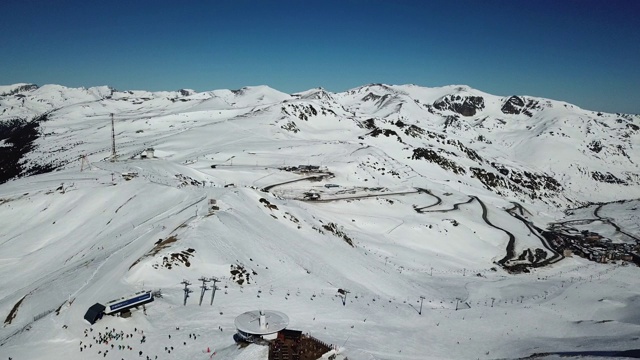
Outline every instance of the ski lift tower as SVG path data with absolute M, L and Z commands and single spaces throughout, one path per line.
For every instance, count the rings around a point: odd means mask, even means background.
M 186 306 L 187 298 L 189 297 L 189 293 L 190 293 L 194 292 L 187 287 L 192 283 L 185 279 L 180 283 L 184 285 L 184 304 L 182 305 Z
M 84 154 L 80 156 L 81 163 L 81 167 L 80 171 L 82 172 L 85 168 L 87 169 L 91 169 L 91 165 L 90 162 L 89 162 L 86 154 Z
M 211 301 L 210 305 L 212 305 L 214 300 L 216 290 L 221 290 L 216 285 L 217 282 L 221 282 L 220 281 L 217 277 L 212 277 L 208 280 L 212 282 L 213 282 L 212 291 Z
M 204 276 L 200 278 L 197 280 L 202 281 L 201 292 L 200 296 L 199 305 L 200 307 L 202 304 L 203 298 L 205 294 L 206 291 L 210 289 L 206 285 L 206 283 L 210 281 L 207 277 L 206 279 Z

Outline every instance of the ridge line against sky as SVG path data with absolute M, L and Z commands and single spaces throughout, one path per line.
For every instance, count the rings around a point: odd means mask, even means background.
M 71 87 L 112 86 L 118 89 L 171 90 L 190 88 L 199 91 L 264 84 L 284 92 L 293 93 L 320 86 L 332 92 L 339 92 L 368 83 L 413 84 L 430 87 L 463 84 L 496 95 L 531 95 L 565 101 L 589 110 L 640 114 L 640 17 L 640 2 L 629 0 L 597 1 L 593 0 L 571 1 L 406 1 L 353 0 L 312 2 L 297 0 L 265 1 L 139 1 L 9 0 L 3 6 L 5 17 L 0 25 L 4 37 L 0 59 L 0 84 L 27 82 L 39 84 L 55 83 Z

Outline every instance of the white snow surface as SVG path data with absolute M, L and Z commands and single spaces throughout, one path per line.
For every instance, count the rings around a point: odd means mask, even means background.
M 515 234 L 515 252 L 542 247 L 529 228 L 505 211 L 516 201 L 528 211 L 527 218 L 540 226 L 564 218 L 563 209 L 583 204 L 640 198 L 640 136 L 638 115 L 592 113 L 558 101 L 521 96 L 532 115 L 503 113 L 506 99 L 463 86 L 425 88 L 413 85 L 368 85 L 337 94 L 319 88 L 291 95 L 263 86 L 198 93 L 192 90 L 170 92 L 120 91 L 106 87 L 75 89 L 50 84 L 38 88 L 17 84 L 0 88 L 0 122 L 49 113 L 33 149 L 23 160 L 25 165 L 54 164 L 57 171 L 13 179 L 0 186 L 0 341 L 0 359 L 137 359 L 139 353 L 160 359 L 267 359 L 267 347 L 252 345 L 241 349 L 234 344 L 234 317 L 247 311 L 269 308 L 287 314 L 290 326 L 338 347 L 338 353 L 351 359 L 472 359 L 518 358 L 546 352 L 627 350 L 640 348 L 640 270 L 634 265 L 598 264 L 574 256 L 524 274 L 509 274 L 494 263 L 505 256 L 508 236 L 482 219 L 481 199 L 492 223 Z M 161 290 L 164 295 L 126 318 L 106 316 L 92 327 L 82 319 L 89 306 L 143 290 Z M 625 232 L 639 235 L 637 201 L 604 205 L 599 216 L 615 219 Z M 538 188 L 532 191 L 502 175 L 498 169 L 551 176 L 562 189 Z M 483 98 L 484 106 L 468 117 L 433 104 L 467 96 Z M 411 157 L 417 148 L 430 149 L 465 170 L 458 173 L 440 162 Z M 198 277 L 219 278 L 213 306 L 207 290 L 201 307 Z M 98 345 L 92 338 L 108 331 L 131 333 L 133 337 Z M 504 186 L 486 186 L 470 168 L 484 169 L 502 179 Z M 318 165 L 323 178 L 282 168 L 300 165 Z M 118 161 L 111 161 L 111 113 L 114 118 Z M 592 174 L 597 171 L 624 180 L 625 184 L 597 181 Z M 192 293 L 183 307 L 183 279 L 191 281 Z M 614 237 L 614 230 L 594 222 L 592 228 Z M 319 192 L 322 201 L 304 201 L 309 191 Z M 154 148 L 154 159 L 139 158 L 146 148 Z M 584 219 L 589 209 L 572 216 Z M 132 346 L 133 350 L 118 350 L 118 345 Z M 338 290 L 349 290 L 345 299 Z

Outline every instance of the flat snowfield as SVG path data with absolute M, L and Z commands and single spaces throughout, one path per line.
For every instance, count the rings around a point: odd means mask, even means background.
M 531 97 L 523 106 L 534 115 L 501 113 L 508 100 L 465 87 L 428 88 L 373 85 L 334 95 L 317 89 L 291 96 L 263 86 L 208 92 L 117 92 L 107 88 L 71 89 L 50 85 L 24 92 L 25 97 L 0 96 L 0 119 L 29 118 L 50 111 L 22 165 L 52 165 L 56 171 L 12 179 L 0 186 L 0 359 L 268 359 L 268 346 L 239 347 L 233 340 L 235 316 L 251 310 L 268 309 L 284 312 L 290 319 L 289 329 L 300 330 L 336 348 L 339 359 L 512 359 L 538 354 L 606 354 L 640 348 L 640 268 L 619 260 L 602 264 L 551 250 L 539 233 L 552 221 L 574 221 L 578 230 L 595 231 L 618 244 L 635 244 L 638 237 L 638 201 L 640 188 L 631 174 L 621 183 L 600 181 L 594 172 L 619 176 L 640 171 L 627 160 L 640 158 L 637 145 L 617 154 L 618 145 L 638 144 L 637 118 L 595 114 L 561 103 Z M 92 326 L 82 318 L 89 307 L 144 290 L 160 291 L 154 302 L 132 310 L 130 317 L 106 316 Z M 455 116 L 456 95 L 482 97 L 485 104 L 471 115 Z M 630 131 L 593 155 L 586 146 L 597 139 L 583 137 Z M 113 112 L 117 160 L 111 158 L 111 117 Z M 508 272 L 500 264 L 525 266 L 527 273 Z M 203 290 L 200 278 L 217 278 L 215 294 L 209 281 Z M 568 213 L 563 209 L 605 201 Z

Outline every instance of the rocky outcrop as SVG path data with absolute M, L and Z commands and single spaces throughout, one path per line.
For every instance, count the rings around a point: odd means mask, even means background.
M 520 114 L 524 114 L 530 117 L 534 116 L 532 110 L 540 109 L 543 107 L 539 102 L 532 99 L 528 99 L 528 100 L 523 97 L 517 96 L 514 95 L 508 98 L 505 102 L 501 108 L 502 113 L 516 115 Z
M 602 149 L 603 147 L 600 141 L 593 140 L 587 145 L 588 149 L 592 151 L 592 152 L 599 153 Z
M 403 143 L 402 139 L 396 131 L 391 129 L 384 129 L 380 128 L 376 125 L 375 120 L 372 118 L 364 121 L 360 126 L 365 128 L 371 130 L 367 135 L 373 137 L 378 137 L 379 135 L 383 135 L 387 137 L 395 136 L 399 143 Z M 364 139 L 361 135 L 358 139 Z
M 597 181 L 600 182 L 614 184 L 628 185 L 627 184 L 624 180 L 618 178 L 612 174 L 608 172 L 605 174 L 601 173 L 597 171 L 593 171 L 591 174 L 592 178 Z
M 371 92 L 370 92 L 362 98 L 362 101 L 375 101 L 381 98 L 382 96 L 375 94 Z
M 520 114 L 523 110 L 525 103 L 524 99 L 518 96 L 512 96 L 508 98 L 504 104 L 501 109 L 502 113 L 507 114 Z
M 417 148 L 413 150 L 412 160 L 416 160 L 423 159 L 429 161 L 438 165 L 445 170 L 449 170 L 457 174 L 461 175 L 466 173 L 466 170 L 455 162 L 447 158 L 442 156 L 436 152 L 432 149 L 426 148 Z
M 562 191 L 562 185 L 552 177 L 544 173 L 535 173 L 514 168 L 509 169 L 504 165 L 492 162 L 492 167 L 497 170 L 499 174 L 494 173 L 481 168 L 471 167 L 470 170 L 475 178 L 476 178 L 488 189 L 500 194 L 500 188 L 509 190 L 515 193 L 526 193 L 531 199 L 553 196 Z
M 18 86 L 10 91 L 2 94 L 0 94 L 0 96 L 8 96 L 24 92 L 32 91 L 38 89 L 38 85 L 32 84 L 24 84 L 26 85 L 22 85 Z
M 433 107 L 442 111 L 447 110 L 452 111 L 463 116 L 472 116 L 476 114 L 478 110 L 484 109 L 484 99 L 480 96 L 470 96 L 448 95 L 433 103 Z
M 312 104 L 308 104 L 302 103 L 296 104 L 288 103 L 281 107 L 281 113 L 291 116 L 294 116 L 301 120 L 308 121 L 310 117 L 318 115 L 318 111 L 314 108 Z

